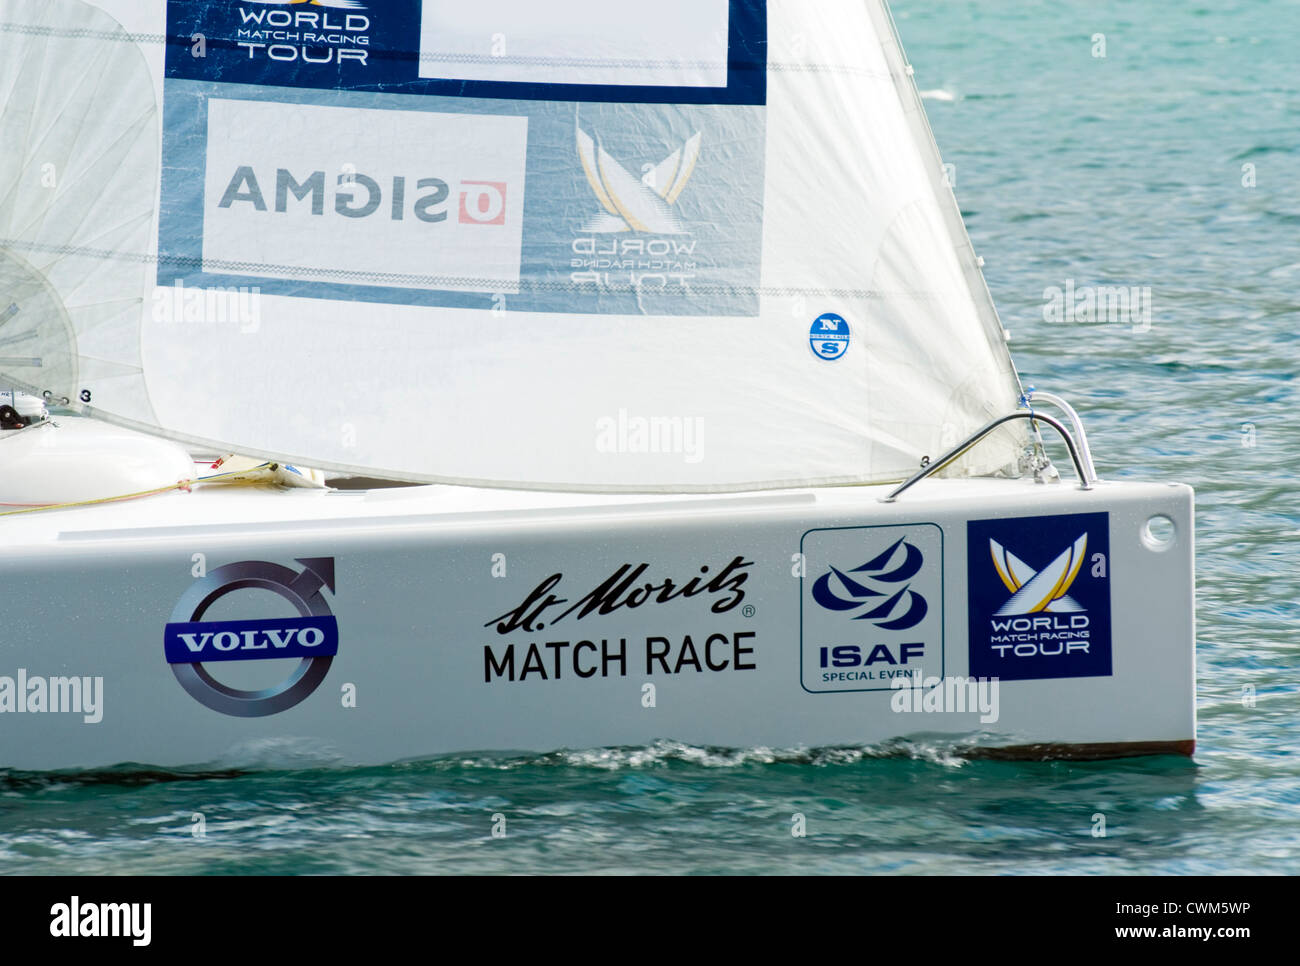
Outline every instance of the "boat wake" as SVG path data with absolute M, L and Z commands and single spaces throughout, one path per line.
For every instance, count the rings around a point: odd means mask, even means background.
M 381 770 L 450 772 L 468 770 L 512 771 L 533 768 L 565 768 L 610 771 L 641 770 L 684 765 L 715 769 L 739 769 L 771 765 L 826 767 L 853 765 L 864 761 L 895 759 L 920 761 L 957 768 L 976 758 L 986 757 L 991 736 L 974 736 L 958 740 L 945 736 L 889 740 L 875 744 L 779 748 L 760 746 L 741 748 L 696 745 L 665 739 L 647 745 L 561 750 L 550 752 L 487 752 L 420 757 L 385 766 L 350 766 L 340 757 L 282 739 L 243 746 L 216 761 L 190 767 L 166 768 L 140 763 L 123 763 L 109 768 L 36 772 L 11 769 L 0 770 L 0 789 L 13 791 L 60 785 L 107 785 L 134 786 L 183 781 L 226 780 L 259 773 L 350 772 Z

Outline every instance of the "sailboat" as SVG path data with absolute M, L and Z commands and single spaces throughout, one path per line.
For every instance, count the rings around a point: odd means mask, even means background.
M 1033 757 L 1191 753 L 1194 747 L 1193 492 L 1183 484 L 1100 480 L 1078 414 L 1059 396 L 1022 387 L 887 8 L 878 0 L 661 0 L 653 9 L 583 0 L 483 0 L 467 5 L 420 0 L 0 0 L 0 387 L 11 410 L 0 448 L 0 768 L 52 769 L 238 762 L 274 755 L 373 764 L 448 753 L 642 745 L 663 739 L 708 746 L 793 748 L 937 741 L 965 753 Z

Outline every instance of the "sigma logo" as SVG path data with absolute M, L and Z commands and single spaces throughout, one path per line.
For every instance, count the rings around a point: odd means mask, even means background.
M 529 120 L 528 116 L 449 114 L 425 110 L 381 109 L 211 97 L 207 103 L 206 163 L 200 207 L 204 266 L 207 271 L 233 270 L 243 275 L 355 285 L 496 292 L 511 292 L 520 283 Z
M 802 540 L 803 598 L 801 609 L 801 676 L 804 689 L 814 692 L 889 690 L 897 678 L 943 675 L 943 615 L 942 530 L 931 523 L 899 526 L 842 528 L 809 531 Z
M 448 221 L 452 190 L 447 181 L 439 178 L 395 176 L 383 181 L 362 172 L 346 169 L 331 182 L 323 169 L 299 175 L 282 166 L 260 178 L 252 165 L 240 165 L 230 178 L 217 206 L 225 210 L 243 204 L 253 211 L 286 214 L 293 212 L 324 216 L 327 210 L 348 219 L 361 219 L 376 216 L 398 222 L 411 218 L 424 223 L 436 224 Z M 465 180 L 459 184 L 459 223 L 467 225 L 506 225 L 506 182 Z
M 460 200 L 460 214 L 459 219 L 461 224 L 504 225 L 506 218 L 506 201 L 507 185 L 503 182 L 465 181 L 461 183 Z
M 179 683 L 196 700 L 215 711 L 238 717 L 262 717 L 292 708 L 313 693 L 327 673 L 339 646 L 338 625 L 321 591 L 334 591 L 334 558 L 307 558 L 296 561 L 304 567 L 301 571 L 265 561 L 245 561 L 222 566 L 197 579 L 181 597 L 164 632 L 164 653 Z M 209 610 L 225 597 L 246 590 L 268 591 L 287 601 L 299 616 L 288 618 L 266 618 L 250 620 L 204 620 Z M 220 683 L 204 665 L 209 663 L 266 661 L 289 658 L 301 659 L 286 678 L 273 686 L 247 690 Z
M 968 523 L 970 592 L 970 675 L 1013 680 L 1111 675 L 1108 514 L 1097 513 L 1046 517 L 977 521 Z

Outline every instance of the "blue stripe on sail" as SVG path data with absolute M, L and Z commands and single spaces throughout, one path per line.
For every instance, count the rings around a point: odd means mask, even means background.
M 763 222 L 766 109 L 759 106 L 595 103 L 438 97 L 402 97 L 383 93 L 267 88 L 170 78 L 165 86 L 158 285 L 255 287 L 265 294 L 337 300 L 536 312 L 751 317 L 757 315 Z M 375 119 L 397 126 L 378 169 L 356 174 L 374 181 L 377 208 L 363 218 L 336 212 L 338 154 L 332 143 L 364 143 Z M 209 123 L 214 100 L 226 118 L 321 113 L 339 125 L 334 142 L 325 130 L 320 151 L 310 152 L 269 124 L 262 131 L 239 122 L 226 131 Z M 436 128 L 442 118 L 459 118 L 490 132 L 443 160 L 433 159 L 416 133 Z M 496 258 L 497 281 L 477 281 L 483 268 L 458 245 L 441 254 L 437 246 L 458 237 L 473 245 L 493 232 L 515 231 L 508 256 L 515 275 L 502 284 L 500 246 L 484 244 L 484 265 Z M 416 224 L 417 183 L 426 177 L 446 181 L 447 195 L 425 224 Z M 494 151 L 517 154 L 519 177 L 485 173 L 483 160 Z M 489 221 L 495 183 L 518 206 L 500 226 Z M 611 214 L 596 188 L 621 193 L 622 215 Z M 279 168 L 286 167 L 299 194 L 276 193 Z M 518 129 L 517 142 L 501 148 L 501 130 Z M 212 222 L 225 219 L 225 249 Z M 304 187 L 320 171 L 320 189 Z M 464 226 L 481 215 L 487 227 Z M 660 172 L 668 182 L 650 189 Z

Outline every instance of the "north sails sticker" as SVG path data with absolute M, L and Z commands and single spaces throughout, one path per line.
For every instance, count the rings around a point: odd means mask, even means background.
M 192 697 L 213 710 L 236 717 L 259 717 L 275 714 L 298 705 L 320 686 L 339 648 L 338 626 L 321 591 L 334 589 L 334 558 L 306 558 L 296 561 L 304 567 L 301 571 L 265 561 L 244 561 L 223 566 L 194 581 L 178 602 L 164 633 L 164 653 L 179 683 Z M 298 613 L 298 617 L 249 620 L 204 621 L 204 616 L 213 604 L 236 591 L 249 589 L 269 591 L 288 601 Z M 286 658 L 302 659 L 285 680 L 273 686 L 255 690 L 240 690 L 217 681 L 203 665 L 209 662 L 276 660 Z
M 807 532 L 800 543 L 803 565 L 801 612 L 801 683 L 809 692 L 890 691 L 895 679 L 943 676 L 943 533 L 937 525 L 928 524 L 820 529 Z
M 1112 675 L 1112 659 L 1108 513 L 1093 513 L 975 521 L 968 522 L 969 628 L 970 675 L 1011 680 L 1047 679 Z
M 848 322 L 841 316 L 834 313 L 824 313 L 813 322 L 809 335 L 809 343 L 813 352 L 818 358 L 830 361 L 838 360 L 847 352 L 850 342 L 850 332 Z

